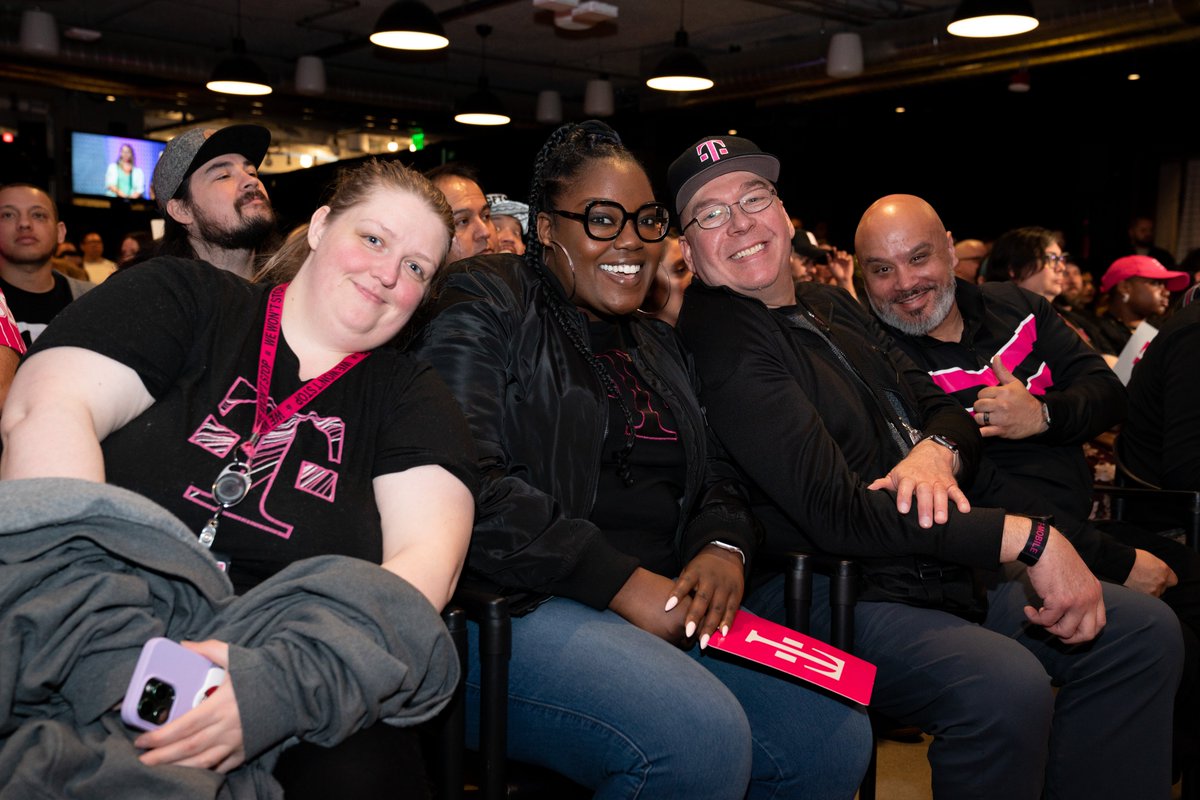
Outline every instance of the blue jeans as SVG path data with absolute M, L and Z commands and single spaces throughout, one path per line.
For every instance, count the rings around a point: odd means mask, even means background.
M 1022 567 L 988 591 L 989 611 L 983 624 L 972 623 L 945 612 L 886 602 L 859 602 L 855 608 L 855 654 L 878 667 L 871 707 L 935 736 L 929 750 L 935 799 L 993 798 L 997 800 L 1168 798 L 1170 790 L 1172 704 L 1181 669 L 1182 649 L 1179 626 L 1172 611 L 1158 599 L 1107 583 L 1102 584 L 1107 615 L 1107 627 L 1090 643 L 1069 647 L 1025 619 L 1023 605 L 1039 605 Z M 764 617 L 782 620 L 782 581 L 772 581 L 748 598 L 745 606 Z M 815 575 L 812 617 L 814 635 L 825 636 L 828 626 L 828 580 Z
M 704 798 L 710 800 L 756 798 L 852 798 L 865 769 L 871 749 L 870 726 L 862 709 L 781 678 L 717 658 L 694 648 L 687 653 L 640 629 L 610 611 L 598 611 L 569 599 L 554 598 L 525 617 L 513 619 L 509 701 L 509 756 L 548 767 L 595 791 L 595 798 Z M 478 744 L 479 665 L 473 657 L 467 676 L 468 743 Z M 478 627 L 468 625 L 471 649 L 478 651 Z

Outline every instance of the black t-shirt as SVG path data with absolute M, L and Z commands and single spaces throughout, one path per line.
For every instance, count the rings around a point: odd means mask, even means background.
M 634 446 L 629 461 L 634 485 L 626 487 L 618 472 L 617 454 L 624 448 L 627 422 L 617 401 L 609 396 L 609 418 L 601 458 L 601 467 L 596 498 L 590 518 L 617 549 L 639 558 L 641 566 L 660 575 L 676 576 L 680 568 L 674 539 L 686 477 L 685 455 L 671 409 L 638 372 L 630 356 L 620 327 L 603 321 L 588 323 L 592 349 L 611 376 L 634 420 Z
M 42 293 L 30 292 L 16 287 L 0 278 L 0 287 L 6 298 L 11 313 L 28 347 L 40 335 L 50 321 L 74 299 L 67 278 L 55 272 L 51 272 L 55 284 L 50 291 Z
M 70 307 L 38 341 L 34 352 L 57 346 L 83 346 L 133 368 L 156 403 L 102 442 L 108 481 L 155 499 L 198 533 L 215 508 L 210 485 L 251 431 L 254 422 L 257 367 L 268 290 L 202 263 L 161 257 L 120 273 Z M 430 367 L 408 355 L 387 348 L 376 350 L 258 443 L 252 466 L 253 485 L 247 497 L 222 515 L 213 549 L 231 560 L 230 576 L 239 591 L 251 587 L 293 561 L 320 554 L 340 554 L 381 561 L 381 531 L 372 478 L 427 464 L 440 464 L 474 490 L 474 455 L 468 431 L 454 399 Z M 271 383 L 272 407 L 301 387 L 298 360 L 281 335 Z

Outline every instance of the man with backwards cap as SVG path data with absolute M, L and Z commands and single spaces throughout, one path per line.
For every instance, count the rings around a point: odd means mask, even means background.
M 486 196 L 491 212 L 491 220 L 496 229 L 497 238 L 495 248 L 496 252 L 523 255 L 525 251 L 524 236 L 528 228 L 528 205 L 508 198 L 505 194 L 491 193 Z
M 203 260 L 248 279 L 254 274 L 256 257 L 269 247 L 275 235 L 275 215 L 266 191 L 258 175 L 258 169 L 270 145 L 270 131 L 259 125 L 234 125 L 219 129 L 193 128 L 169 141 L 155 169 L 152 185 L 157 203 L 166 216 L 165 235 L 153 255 L 169 255 Z
M 839 289 L 812 283 L 793 284 L 788 266 L 793 228 L 775 190 L 780 162 L 746 139 L 730 136 L 701 139 L 672 164 L 668 177 L 683 229 L 683 253 L 698 278 L 687 291 L 678 329 L 695 358 L 708 422 L 744 475 L 770 551 L 801 549 L 857 558 L 864 574 L 855 616 L 855 653 L 879 667 L 871 706 L 935 736 L 929 751 L 937 798 L 1149 797 L 1169 794 L 1171 705 L 1180 672 L 1181 647 L 1178 626 L 1168 608 L 1154 598 L 1096 581 L 1066 539 L 1046 521 L 969 506 L 957 483 L 970 481 L 982 447 L 977 428 L 960 406 L 907 359 L 861 306 Z M 777 578 L 759 589 L 746 604 L 752 611 L 782 618 L 782 581 Z M 828 582 L 817 580 L 812 627 L 827 635 Z

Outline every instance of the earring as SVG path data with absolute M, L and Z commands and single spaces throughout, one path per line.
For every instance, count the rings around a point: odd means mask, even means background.
M 561 250 L 568 263 L 572 278 L 571 288 L 567 298 L 568 302 L 573 299 L 576 289 L 576 277 L 572 259 L 567 251 L 560 243 L 555 240 L 551 240 L 547 243 Z M 543 250 L 543 264 L 549 270 L 549 266 L 545 264 L 545 250 Z
M 647 309 L 643 307 L 638 307 L 637 311 L 648 316 L 652 316 L 662 311 L 670 301 L 672 290 L 672 284 L 669 279 L 666 284 L 666 293 L 664 299 L 656 309 Z M 650 289 L 647 293 L 647 297 L 644 300 L 649 298 L 650 291 L 654 290 L 654 284 L 652 283 Z
M 1121 299 L 1123 303 L 1128 303 L 1130 299 L 1130 294 L 1126 292 L 1122 292 Z

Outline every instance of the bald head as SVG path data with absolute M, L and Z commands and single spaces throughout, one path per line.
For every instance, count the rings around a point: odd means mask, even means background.
M 988 246 L 979 239 L 965 239 L 955 243 L 955 254 L 958 262 L 955 271 L 957 276 L 971 283 L 977 283 L 980 266 L 988 253 Z
M 911 234 L 919 231 L 933 237 L 946 237 L 946 230 L 935 210 L 925 200 L 912 195 L 896 194 L 883 197 L 873 203 L 864 213 L 857 228 L 855 240 L 856 253 L 862 254 L 865 239 L 872 247 L 879 244 L 872 239 L 880 236 L 893 238 L 900 236 L 911 239 Z
M 856 256 L 862 266 L 868 298 L 877 315 L 888 325 L 910 335 L 930 334 L 947 319 L 954 305 L 954 268 L 957 262 L 951 238 L 935 210 L 921 198 L 910 195 L 889 195 L 878 200 L 869 207 L 860 221 L 855 238 Z

